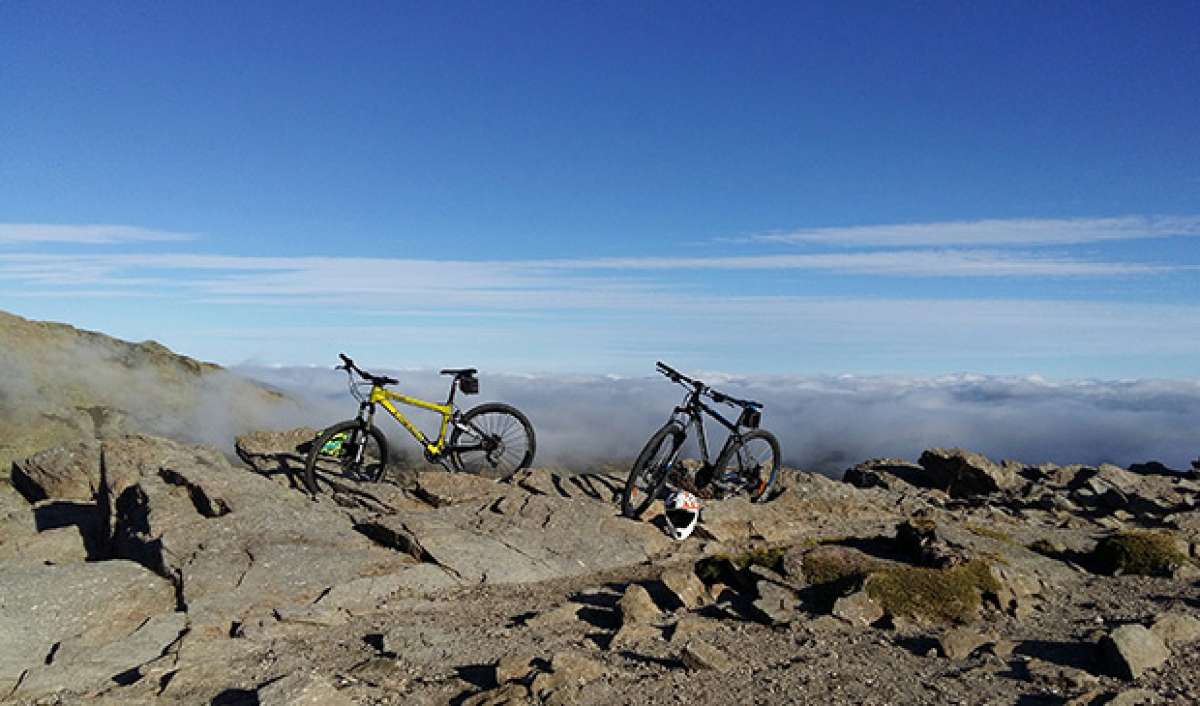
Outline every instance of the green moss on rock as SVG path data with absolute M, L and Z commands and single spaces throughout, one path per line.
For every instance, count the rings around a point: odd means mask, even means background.
M 860 581 L 873 571 L 883 568 L 887 563 L 852 548 L 834 545 L 828 545 L 811 550 L 804 555 L 803 564 L 804 575 L 808 583 L 815 585 L 842 583 L 849 581 Z
M 979 608 L 983 594 L 997 592 L 1000 588 L 987 562 L 977 559 L 962 565 L 946 569 L 935 569 L 919 567 L 902 567 L 885 569 L 871 573 L 866 579 L 865 591 L 891 615 L 945 622 L 967 622 L 974 617 Z
M 753 565 L 761 566 L 781 574 L 783 573 L 782 565 L 786 547 L 762 547 L 735 554 L 719 554 L 699 560 L 694 568 L 696 573 L 705 583 L 730 582 L 731 569 L 739 571 Z
M 1169 576 L 1189 559 L 1178 548 L 1174 537 L 1170 532 L 1152 531 L 1124 531 L 1102 539 L 1096 546 L 1091 556 L 1095 570 L 1108 574 L 1127 574 L 1149 576 Z
M 1011 534 L 984 525 L 967 525 L 968 530 L 977 535 L 1012 545 L 1018 544 Z

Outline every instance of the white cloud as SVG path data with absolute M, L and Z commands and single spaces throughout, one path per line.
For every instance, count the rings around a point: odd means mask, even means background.
M 1200 216 L 1124 216 L 1110 218 L 1041 219 L 990 219 L 967 221 L 812 228 L 752 236 L 743 240 L 771 243 L 804 243 L 847 246 L 900 246 L 1061 245 L 1102 241 L 1200 235 Z
M 0 244 L 51 243 L 95 244 L 113 244 L 125 242 L 184 241 L 194 239 L 195 235 L 124 225 L 98 224 L 74 224 L 0 223 Z
M 932 277 L 998 277 L 1002 276 L 1053 277 L 1144 275 L 1171 271 L 1177 267 L 1118 262 L 1100 262 L 1060 257 L 1049 257 L 982 250 L 925 250 L 789 255 L 785 254 L 717 257 L 651 257 L 605 258 L 551 261 L 531 261 L 525 264 L 534 268 L 559 269 L 648 270 L 803 270 L 858 274 Z

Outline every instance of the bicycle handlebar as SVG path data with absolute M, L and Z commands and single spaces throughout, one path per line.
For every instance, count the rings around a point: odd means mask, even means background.
M 763 405 L 756 401 L 740 399 L 720 392 L 712 388 L 701 381 L 689 377 L 681 373 L 659 360 L 656 364 L 657 371 L 663 374 L 676 383 L 685 382 L 693 387 L 697 393 L 704 394 L 719 403 L 725 403 L 746 408 L 762 409 Z
M 335 369 L 341 369 L 350 372 L 356 373 L 365 380 L 377 385 L 397 384 L 399 381 L 388 376 L 379 376 L 371 374 L 357 367 L 353 361 L 343 353 L 339 353 L 339 358 L 343 361 L 343 365 L 335 366 Z

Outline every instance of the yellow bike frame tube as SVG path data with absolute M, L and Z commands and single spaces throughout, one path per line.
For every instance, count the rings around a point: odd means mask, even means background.
M 433 403 L 389 391 L 376 385 L 372 389 L 369 401 L 373 404 L 378 404 L 382 407 L 431 453 L 435 454 L 439 453 L 444 449 L 446 442 L 446 433 L 453 411 L 452 406 Z M 438 435 L 436 441 L 431 442 L 422 431 L 409 421 L 407 417 L 392 404 L 391 400 L 395 400 L 403 404 L 421 408 L 436 412 L 442 416 Z

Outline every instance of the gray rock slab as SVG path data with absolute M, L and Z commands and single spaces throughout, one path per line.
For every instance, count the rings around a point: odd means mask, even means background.
M 15 679 L 27 670 L 45 666 L 48 655 L 67 644 L 80 651 L 99 649 L 130 636 L 149 619 L 175 610 L 175 594 L 171 584 L 133 562 L 116 560 L 104 562 L 55 565 L 3 563 L 0 567 L 0 641 L 0 679 Z
M 18 695 L 30 695 L 63 692 L 82 694 L 110 687 L 119 679 L 134 680 L 140 667 L 158 658 L 177 641 L 187 626 L 187 615 L 181 611 L 153 616 L 127 636 L 102 645 L 89 645 L 80 640 L 65 639 L 54 653 L 50 664 L 32 669 L 21 683 Z
M 1166 662 L 1170 654 L 1162 639 L 1152 631 L 1141 625 L 1133 624 L 1119 627 L 1101 640 L 1099 647 L 1105 664 L 1114 675 L 1126 679 L 1136 679 L 1149 670 L 1160 666 Z

